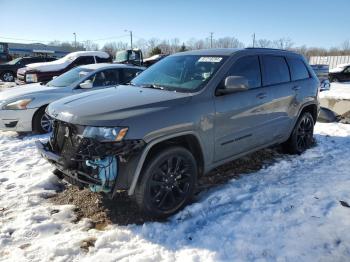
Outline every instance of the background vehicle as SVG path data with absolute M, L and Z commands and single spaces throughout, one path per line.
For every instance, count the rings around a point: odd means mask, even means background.
M 33 131 L 37 133 L 45 133 L 51 131 L 51 119 L 45 114 L 45 110 L 48 104 L 61 98 L 75 94 L 115 86 L 121 83 L 127 83 L 139 72 L 144 68 L 117 64 L 92 64 L 74 68 L 49 82 L 46 84 L 30 84 L 10 89 L 6 91 L 0 92 L 0 129 L 5 130 L 11 130 L 21 132 L 26 132 Z
M 47 112 L 54 120 L 54 129 L 49 143 L 45 144 L 38 142 L 37 146 L 42 155 L 57 168 L 56 175 L 80 186 L 88 186 L 91 190 L 108 194 L 112 197 L 121 190 L 127 190 L 129 195 L 133 195 L 140 207 L 148 214 L 159 217 L 169 216 L 185 206 L 191 198 L 195 189 L 197 179 L 217 166 L 259 149 L 276 144 L 282 143 L 288 152 L 301 154 L 313 143 L 313 130 L 318 114 L 318 95 L 319 81 L 302 56 L 291 52 L 271 49 L 248 49 L 217 49 L 201 50 L 179 53 L 165 58 L 146 70 L 131 81 L 132 88 L 122 85 L 117 88 L 95 91 L 93 96 L 79 95 L 65 98 L 49 105 Z
M 146 59 L 143 59 L 143 55 L 141 50 L 139 49 L 128 49 L 130 50 L 125 50 L 117 51 L 116 53 L 116 57 L 114 61 L 115 63 L 130 64 L 138 66 L 143 66 L 148 67 L 154 64 L 162 59 L 168 55 L 161 54 L 155 55 Z
M 53 77 L 58 76 L 77 66 L 97 63 L 101 63 L 112 62 L 111 57 L 107 53 L 100 51 L 77 51 L 69 54 L 64 57 L 52 62 L 39 63 L 29 64 L 25 67 L 21 68 L 17 71 L 17 83 L 20 84 L 40 82 L 46 82 L 50 81 Z
M 23 58 L 18 58 L 3 64 L 0 64 L 0 79 L 5 82 L 13 82 L 15 79 L 17 72 L 18 69 L 23 67 L 27 65 L 28 64 L 40 62 L 47 62 L 56 60 L 55 58 L 45 57 L 21 57 Z
M 335 68 L 331 69 L 329 74 L 329 78 L 331 82 L 337 82 L 350 81 L 350 64 L 343 64 L 339 65 Z
M 329 67 L 328 65 L 318 64 L 314 64 L 316 65 L 311 65 L 311 67 L 314 71 L 320 82 L 320 91 L 325 91 L 330 89 L 329 72 Z
M 8 44 L 6 43 L 1 43 L 0 41 L 0 64 L 5 63 L 11 60 L 12 60 L 12 58 L 8 51 Z

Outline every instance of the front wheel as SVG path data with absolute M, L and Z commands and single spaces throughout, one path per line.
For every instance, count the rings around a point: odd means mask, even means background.
M 287 152 L 293 154 L 300 154 L 302 153 L 309 148 L 310 148 L 313 143 L 314 121 L 312 115 L 308 112 L 304 112 L 299 118 L 293 130 L 291 135 L 288 140 L 288 141 L 283 144 L 284 147 Z
M 41 107 L 35 114 L 33 118 L 33 132 L 37 133 L 42 134 L 48 133 L 52 131 L 52 119 L 47 115 L 45 111 L 46 107 Z
M 196 184 L 197 172 L 197 164 L 191 152 L 182 147 L 171 147 L 156 154 L 149 162 L 144 170 L 142 178 L 137 187 L 135 193 L 136 202 L 145 213 L 153 217 L 163 218 L 171 215 L 177 212 L 185 206 L 189 202 L 193 195 Z
M 5 82 L 13 82 L 15 78 L 14 73 L 10 71 L 6 71 L 8 72 L 4 72 L 1 76 L 1 79 Z

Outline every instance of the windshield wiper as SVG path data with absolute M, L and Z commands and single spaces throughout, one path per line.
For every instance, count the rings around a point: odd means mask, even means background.
M 144 88 L 148 88 L 159 89 L 164 90 L 165 88 L 159 85 L 153 84 L 147 84 L 143 85 L 140 85 L 140 87 Z

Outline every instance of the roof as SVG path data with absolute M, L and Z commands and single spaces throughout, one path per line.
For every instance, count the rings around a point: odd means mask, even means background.
M 176 55 L 184 55 L 182 54 L 189 55 L 217 55 L 226 56 L 231 55 L 234 53 L 244 49 L 232 48 L 217 48 L 213 49 L 206 49 L 194 50 L 177 53 Z
M 84 69 L 95 70 L 101 69 L 116 68 L 132 68 L 144 70 L 145 69 L 144 67 L 140 67 L 136 66 L 123 64 L 117 63 L 99 63 L 95 64 L 91 64 L 79 66 Z
M 71 58 L 73 59 L 77 57 L 86 56 L 97 56 L 103 58 L 109 58 L 110 56 L 106 52 L 100 51 L 76 51 L 78 52 L 73 52 L 66 55 L 66 58 Z
M 204 55 L 225 56 L 229 56 L 237 52 L 242 51 L 247 51 L 252 50 L 256 51 L 275 52 L 284 52 L 293 53 L 293 52 L 285 50 L 280 49 L 266 48 L 216 48 L 212 49 L 206 49 L 194 50 L 178 53 L 176 55 L 186 54 L 187 55 Z

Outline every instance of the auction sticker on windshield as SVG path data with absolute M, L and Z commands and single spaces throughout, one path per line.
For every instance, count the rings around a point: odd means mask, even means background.
M 204 62 L 219 63 L 222 59 L 222 57 L 202 57 L 197 61 L 200 62 Z

